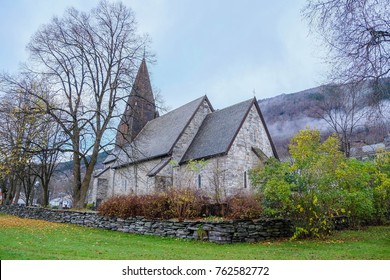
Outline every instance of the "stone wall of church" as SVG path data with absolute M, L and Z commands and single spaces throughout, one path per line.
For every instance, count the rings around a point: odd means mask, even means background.
M 113 179 L 113 189 L 112 193 L 116 195 L 121 194 L 130 194 L 132 193 L 141 195 L 142 194 L 153 193 L 156 189 L 156 178 L 160 177 L 160 179 L 163 177 L 168 178 L 172 178 L 172 165 L 168 164 L 164 169 L 159 172 L 158 176 L 153 177 L 149 177 L 147 174 L 156 166 L 161 162 L 161 159 L 157 159 L 148 161 L 114 170 Z
M 229 151 L 226 161 L 227 174 L 226 183 L 230 193 L 234 190 L 240 190 L 251 189 L 251 187 L 248 175 L 249 170 L 251 169 L 259 163 L 259 159 L 253 151 L 252 147 L 258 148 L 268 157 L 272 157 L 273 155 L 272 147 L 256 108 L 254 104 L 247 117 Z
M 98 177 L 94 177 L 91 183 L 87 196 L 87 203 L 92 203 L 96 205 L 98 201 L 104 200 L 107 196 L 110 190 L 111 174 L 111 170 L 109 169 L 102 173 L 103 170 L 97 170 L 97 174 L 98 173 L 102 172 L 99 176 Z

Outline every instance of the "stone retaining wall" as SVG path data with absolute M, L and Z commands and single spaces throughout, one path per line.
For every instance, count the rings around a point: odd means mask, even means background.
M 100 216 L 95 212 L 86 212 L 62 210 L 55 210 L 31 207 L 7 206 L 0 206 L 0 213 L 12 215 L 23 218 L 27 218 L 45 220 L 52 222 L 65 223 L 124 232 L 131 233 L 188 239 L 200 239 L 221 244 L 243 242 L 253 242 L 286 237 L 291 237 L 293 234 L 293 227 L 290 222 L 282 219 L 265 219 L 240 221 L 236 220 L 228 221 L 210 221 L 204 220 L 186 221 L 180 222 L 176 220 L 151 220 L 140 217 L 124 219 L 116 218 L 108 218 Z

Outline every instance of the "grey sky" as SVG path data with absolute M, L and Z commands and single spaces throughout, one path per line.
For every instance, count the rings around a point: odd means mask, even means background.
M 149 34 L 152 40 L 151 50 L 156 56 L 156 63 L 149 66 L 153 86 L 161 91 L 167 105 L 171 108 L 175 108 L 207 93 L 215 108 L 222 108 L 252 97 L 265 98 L 284 93 L 290 93 L 317 86 L 324 81 L 326 67 L 322 64 L 320 47 L 308 33 L 307 24 L 302 20 L 300 12 L 306 0 L 281 0 L 277 1 L 257 0 L 125 0 L 121 1 L 134 10 L 140 32 Z M 86 11 L 97 5 L 98 0 L 58 0 L 54 1 L 44 0 L 0 0 L 0 71 L 16 72 L 19 64 L 27 59 L 25 46 L 39 26 L 49 22 L 54 15 L 61 16 L 66 8 L 71 6 Z

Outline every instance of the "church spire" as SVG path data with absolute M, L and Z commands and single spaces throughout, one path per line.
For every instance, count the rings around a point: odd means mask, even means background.
M 127 143 L 131 143 L 145 125 L 149 121 L 157 117 L 155 101 L 153 94 L 145 58 L 145 56 L 142 60 L 130 94 L 127 102 L 125 111 L 121 119 L 118 129 L 116 140 L 116 146 L 122 147 Z

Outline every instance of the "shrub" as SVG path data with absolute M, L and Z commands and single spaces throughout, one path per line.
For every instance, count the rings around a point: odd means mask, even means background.
M 259 218 L 262 214 L 262 209 L 261 205 L 260 198 L 255 196 L 251 194 L 241 194 L 239 195 L 235 195 L 228 198 L 227 197 L 228 213 L 227 217 L 231 219 L 241 220 L 248 219 L 254 219 Z
M 202 205 L 205 204 L 206 200 L 205 196 L 204 196 L 202 191 L 192 188 L 173 188 L 168 191 L 170 214 L 176 218 L 180 220 L 195 218 L 201 216 Z
M 112 217 L 127 218 L 131 217 L 140 216 L 142 213 L 140 205 L 139 198 L 135 195 L 119 195 L 110 198 L 102 203 L 97 209 L 100 215 L 108 217 Z
M 200 191 L 190 188 L 179 189 L 173 188 L 166 193 L 158 193 L 143 195 L 123 195 L 112 197 L 101 204 L 98 209 L 99 214 L 103 216 L 125 218 L 139 216 L 143 216 L 147 218 L 158 218 L 165 219 L 176 218 L 180 220 L 188 219 L 198 217 L 200 216 L 202 206 L 206 201 L 204 197 Z
M 389 214 L 390 206 L 390 153 L 380 152 L 374 162 L 363 162 L 353 159 L 348 159 L 339 150 L 340 145 L 336 136 L 331 136 L 321 144 L 319 131 L 305 130 L 293 137 L 289 147 L 292 158 L 292 162 L 281 163 L 274 159 L 267 161 L 264 166 L 252 170 L 251 175 L 252 184 L 257 185 L 259 192 L 263 194 L 262 204 L 267 215 L 291 218 L 296 227 L 295 238 L 310 237 L 319 237 L 330 234 L 333 230 L 336 217 L 344 216 L 348 218 L 349 225 L 359 228 L 362 224 L 383 222 Z
M 390 214 L 390 153 L 383 150 L 379 150 L 375 162 L 375 174 L 376 172 L 373 195 L 374 199 L 375 216 L 377 223 L 382 223 L 388 221 Z
M 153 219 L 156 218 L 169 219 L 174 217 L 171 212 L 170 209 L 170 200 L 167 193 L 156 193 L 154 194 L 144 195 L 140 197 L 141 206 L 142 210 L 142 216 Z

